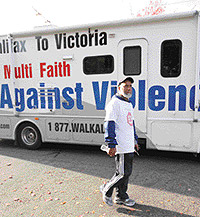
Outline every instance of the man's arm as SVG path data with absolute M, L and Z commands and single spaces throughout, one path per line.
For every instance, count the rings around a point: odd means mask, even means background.
M 115 122 L 113 121 L 106 121 L 104 125 L 105 129 L 105 142 L 108 143 L 109 150 L 108 155 L 112 157 L 113 156 L 115 156 L 116 150 L 117 140 L 116 142 L 115 126 Z
M 138 138 L 137 134 L 136 133 L 135 123 L 133 119 L 133 122 L 134 133 L 135 143 L 135 147 L 137 151 L 139 151 Z

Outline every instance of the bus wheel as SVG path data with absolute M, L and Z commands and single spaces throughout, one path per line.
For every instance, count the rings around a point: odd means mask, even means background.
M 18 144 L 24 148 L 33 150 L 38 149 L 41 145 L 42 141 L 41 140 L 41 135 L 38 129 L 34 124 L 30 123 L 24 123 L 20 125 L 17 132 L 17 140 Z

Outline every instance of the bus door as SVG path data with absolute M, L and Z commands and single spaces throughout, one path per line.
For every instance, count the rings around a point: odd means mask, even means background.
M 133 88 L 133 93 L 131 99 L 130 99 L 133 105 L 134 109 L 134 117 L 138 134 L 147 132 L 147 102 L 148 104 L 147 97 L 147 60 L 148 42 L 144 39 L 133 39 L 131 40 L 123 40 L 119 43 L 118 48 L 118 81 L 127 77 L 131 77 L 134 79 Z

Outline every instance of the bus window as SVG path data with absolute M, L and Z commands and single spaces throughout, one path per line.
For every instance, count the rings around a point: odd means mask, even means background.
M 140 46 L 132 46 L 128 47 L 125 47 L 123 51 L 123 59 L 124 75 L 140 75 L 141 73 L 141 50 L 142 50 Z
M 161 50 L 161 75 L 164 77 L 178 77 L 181 73 L 181 68 L 182 50 L 182 43 L 181 41 L 177 39 L 178 40 L 167 40 L 163 42 L 162 41 Z
M 113 56 L 109 55 L 104 55 L 106 56 L 95 56 L 85 57 L 83 61 L 83 70 L 86 75 L 99 74 L 108 74 L 113 72 L 114 70 L 114 60 Z

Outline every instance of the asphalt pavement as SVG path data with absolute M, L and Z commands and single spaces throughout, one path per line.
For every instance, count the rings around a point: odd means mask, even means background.
M 140 216 L 144 217 L 148 216 L 157 217 L 180 217 L 200 216 L 200 162 L 183 154 L 177 156 L 172 154 L 168 155 L 161 153 L 160 155 L 150 154 L 135 157 L 134 164 L 134 170 L 130 180 L 128 192 L 130 197 L 136 200 L 136 205 L 130 208 L 120 205 L 107 206 L 102 200 L 102 196 L 99 190 L 99 186 L 110 178 L 114 171 L 114 160 L 99 150 L 99 147 L 81 146 L 71 145 L 67 146 L 54 144 L 48 144 L 36 151 L 26 150 L 16 147 L 12 141 L 3 141 L 0 141 L 0 216 L 4 217 L 27 216 L 42 216 L 60 217 L 71 216 L 75 217 L 90 216 L 111 216 L 115 217 L 122 216 Z

